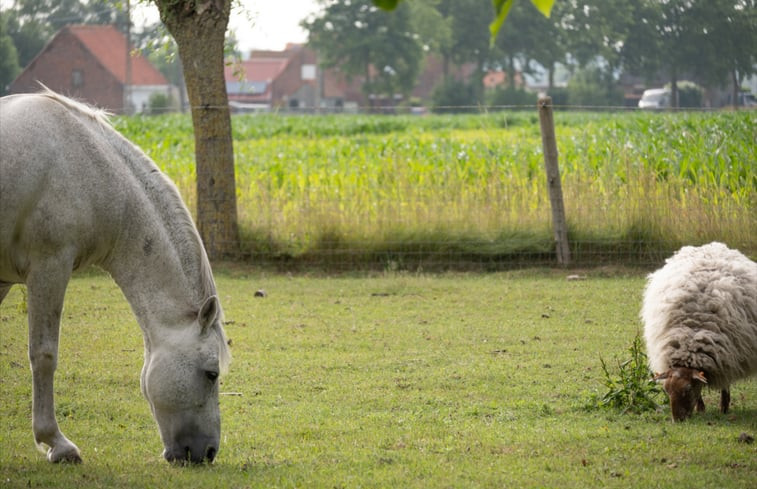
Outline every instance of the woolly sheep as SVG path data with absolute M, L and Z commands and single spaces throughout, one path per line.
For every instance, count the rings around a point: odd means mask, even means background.
M 757 264 L 736 250 L 730 249 L 722 243 L 713 242 L 699 247 L 685 246 L 667 260 L 665 266 L 649 275 L 641 312 L 650 367 L 655 372 L 660 372 L 655 378 L 661 382 L 670 399 L 673 421 L 681 421 L 691 416 L 693 410 L 704 411 L 704 403 L 700 394 L 705 383 L 712 389 L 721 389 L 720 412 L 727 413 L 730 402 L 730 383 L 757 373 Z

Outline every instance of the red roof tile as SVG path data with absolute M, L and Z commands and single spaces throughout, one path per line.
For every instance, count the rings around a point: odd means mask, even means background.
M 126 82 L 126 37 L 112 25 L 71 25 L 66 28 L 79 39 L 98 61 L 122 83 Z M 167 85 L 169 81 L 147 60 L 138 54 L 131 57 L 131 85 Z
M 267 57 L 263 58 L 251 58 L 241 62 L 241 66 L 237 64 L 225 65 L 225 81 L 235 81 L 246 80 L 252 82 L 260 81 L 269 82 L 275 80 L 280 73 L 284 70 L 290 58 L 280 57 Z

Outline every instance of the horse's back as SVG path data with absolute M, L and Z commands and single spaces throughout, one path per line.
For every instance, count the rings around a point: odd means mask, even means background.
M 78 260 L 86 255 L 97 254 L 110 234 L 118 231 L 113 229 L 113 218 L 118 215 L 122 200 L 118 165 L 112 165 L 118 156 L 109 140 L 111 129 L 97 113 L 52 94 L 29 94 L 0 98 L 0 282 L 21 281 L 29 266 L 38 256 L 52 256 L 64 250 Z

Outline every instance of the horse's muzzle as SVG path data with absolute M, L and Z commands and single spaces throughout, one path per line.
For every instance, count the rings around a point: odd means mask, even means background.
M 165 449 L 163 454 L 165 459 L 170 463 L 183 464 L 193 463 L 192 464 L 212 463 L 218 451 L 217 446 L 209 445 L 204 446 L 201 445 L 193 447 L 187 446 L 175 447 L 171 449 Z

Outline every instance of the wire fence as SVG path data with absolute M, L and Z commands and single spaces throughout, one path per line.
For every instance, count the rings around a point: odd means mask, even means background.
M 498 106 L 496 111 L 479 108 L 478 114 L 418 117 L 406 107 L 392 108 L 407 115 L 360 114 L 325 118 L 295 113 L 233 115 L 236 198 L 240 238 L 239 257 L 252 263 L 286 269 L 326 268 L 332 270 L 488 270 L 557 265 L 549 195 L 536 106 Z M 555 106 L 556 135 L 572 266 L 657 266 L 679 246 L 719 240 L 754 257 L 757 249 L 757 111 L 692 110 L 643 112 L 625 107 Z M 197 206 L 192 151 L 137 141 L 176 182 L 191 209 Z M 213 242 L 222 249 L 233 243 Z
M 483 114 L 501 112 L 520 112 L 535 111 L 536 101 L 532 104 L 491 104 L 469 105 L 440 105 L 431 107 L 418 105 L 393 105 L 383 106 L 359 105 L 348 107 L 310 107 L 306 106 L 292 107 L 286 105 L 253 107 L 217 105 L 212 104 L 194 107 L 201 110 L 228 109 L 233 115 L 256 114 L 303 115 L 406 115 L 421 116 L 437 114 Z M 716 107 L 670 107 L 651 109 L 643 109 L 636 106 L 616 105 L 551 104 L 555 111 L 592 112 L 600 113 L 605 112 L 619 113 L 623 112 L 658 113 L 706 113 L 736 110 L 754 110 L 754 107 L 748 107 L 727 105 Z M 152 115 L 179 112 L 191 113 L 193 106 L 187 104 L 183 108 L 169 107 L 158 107 Z M 124 107 L 117 107 L 109 110 L 115 113 L 124 113 Z

